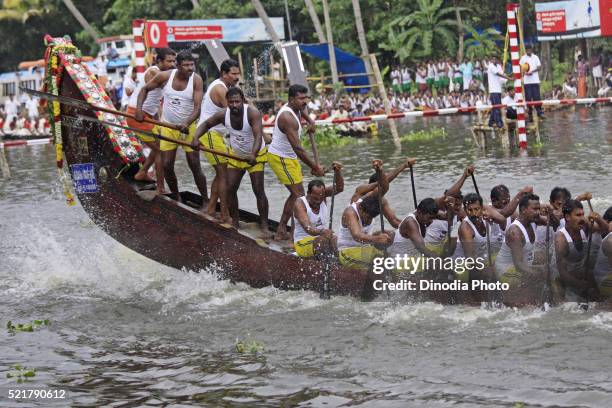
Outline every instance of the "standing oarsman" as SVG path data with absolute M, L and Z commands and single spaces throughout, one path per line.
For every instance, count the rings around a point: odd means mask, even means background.
M 336 183 L 334 191 L 332 186 L 326 187 L 322 181 L 317 179 L 311 181 L 308 185 L 306 195 L 298 198 L 295 203 L 294 210 L 294 216 L 296 220 L 294 234 L 294 247 L 299 257 L 313 257 L 321 258 L 328 257 L 337 251 L 337 240 L 334 234 L 333 230 L 329 229 L 329 213 L 326 198 L 341 193 L 344 188 L 344 181 L 341 172 L 342 167 L 340 163 L 334 162 L 332 166 Z
M 275 239 L 280 240 L 287 239 L 286 227 L 293 211 L 296 199 L 304 195 L 304 190 L 302 182 L 303 178 L 301 167 L 298 157 L 310 168 L 313 175 L 321 177 L 325 175 L 324 169 L 308 156 L 300 141 L 302 127 L 301 118 L 305 119 L 310 125 L 308 131 L 314 133 L 314 124 L 307 114 L 308 89 L 300 84 L 290 85 L 288 92 L 288 103 L 283 106 L 277 114 L 273 131 L 272 141 L 268 149 L 268 163 L 279 180 L 289 191 L 290 195 L 285 202 L 282 215 L 276 232 Z
M 588 250 L 587 235 L 600 230 L 607 230 L 608 226 L 597 213 L 589 213 L 589 219 L 593 222 L 597 222 L 597 227 L 592 223 L 592 227 L 587 224 L 582 204 L 577 200 L 570 199 L 563 205 L 563 213 L 566 224 L 555 233 L 555 246 L 556 266 L 561 280 L 565 288 L 565 301 L 585 301 L 584 295 L 588 292 L 594 293 L 596 289 L 596 283 L 590 271 L 595 259 L 591 255 L 589 265 L 586 264 Z M 589 231 L 590 227 L 594 230 Z
M 544 282 L 543 269 L 534 267 L 533 263 L 536 238 L 535 228 L 540 219 L 540 207 L 539 196 L 532 194 L 526 194 L 521 199 L 519 203 L 519 215 L 506 231 L 505 239 L 499 252 L 496 259 L 496 273 L 499 280 L 503 283 L 508 283 L 511 289 L 518 288 L 528 283 L 532 283 L 535 281 Z
M 142 88 L 138 100 L 136 116 L 137 120 L 143 120 L 142 107 L 148 93 L 156 89 L 162 89 L 163 95 L 163 101 L 161 121 L 180 127 L 180 131 L 160 126 L 161 135 L 187 143 L 191 143 L 195 132 L 194 122 L 199 114 L 203 96 L 203 80 L 195 71 L 195 59 L 189 52 L 183 51 L 176 56 L 177 68 L 169 71 L 160 72 Z M 178 144 L 162 140 L 160 146 L 164 168 L 165 179 L 174 197 L 180 201 L 178 186 L 174 166 Z M 198 189 L 203 199 L 207 199 L 206 179 L 201 169 L 198 152 L 186 146 L 181 146 L 186 154 L 187 161 Z
M 240 70 L 238 62 L 232 59 L 226 59 L 220 66 L 220 76 L 209 85 L 204 96 L 198 123 L 198 127 L 205 121 L 217 113 L 226 111 L 227 106 L 226 95 L 227 89 L 238 84 L 240 77 Z M 221 215 L 223 219 L 228 217 L 227 206 L 227 188 L 226 173 L 228 158 L 210 153 L 206 151 L 205 155 L 208 161 L 215 170 L 216 174 L 211 185 L 211 194 L 207 210 L 208 214 L 212 216 L 216 216 L 216 211 L 217 199 L 219 199 L 221 207 Z M 224 140 L 227 131 L 223 122 L 208 130 L 203 136 L 198 132 L 198 139 L 205 147 L 219 151 L 229 152 Z
M 230 150 L 232 154 L 245 158 L 248 161 L 240 161 L 233 159 L 227 160 L 227 199 L 229 211 L 234 227 L 239 228 L 239 208 L 237 192 L 245 171 L 249 172 L 253 191 L 255 195 L 260 219 L 260 226 L 263 231 L 268 231 L 268 202 L 264 187 L 264 166 L 267 159 L 267 151 L 262 139 L 263 132 L 262 115 L 257 109 L 246 104 L 243 91 L 237 87 L 230 87 L 226 93 L 227 109 L 216 113 L 199 125 L 192 143 L 194 147 L 207 140 L 207 136 L 199 137 L 221 124 L 229 131 Z M 224 205 L 222 207 L 223 218 L 227 218 Z M 226 199 L 221 199 L 223 204 Z
M 130 96 L 128 104 L 127 113 L 132 115 L 136 115 L 140 93 L 145 84 L 153 79 L 158 73 L 170 70 L 175 68 L 176 60 L 176 52 L 169 48 L 162 48 L 157 50 L 155 64 L 148 68 L 144 73 L 144 82 L 138 81 L 136 87 Z M 144 142 L 151 150 L 142 167 L 134 177 L 137 180 L 145 180 L 150 167 L 155 164 L 157 191 L 160 194 L 165 193 L 164 184 L 164 180 L 163 163 L 160 150 L 160 143 L 158 139 L 140 133 L 136 133 L 140 140 Z M 163 91 L 160 87 L 147 93 L 146 97 L 141 106 L 141 111 L 144 118 L 151 119 L 157 119 L 163 95 Z M 155 125 L 149 123 L 128 118 L 127 123 L 129 127 L 148 132 L 153 132 Z
M 387 247 L 393 243 L 393 232 L 389 231 L 378 234 L 371 234 L 373 219 L 380 214 L 380 198 L 376 195 L 368 195 L 362 199 L 350 204 L 343 212 L 342 219 L 337 241 L 340 263 L 345 266 L 358 269 L 368 269 L 375 258 L 385 254 L 379 247 Z M 388 182 L 383 171 L 382 160 L 373 160 L 373 167 L 377 172 L 383 195 L 388 189 Z
M 612 296 L 612 207 L 609 207 L 604 214 L 603 219 L 607 225 L 607 229 L 603 228 L 601 232 L 602 240 L 595 264 L 593 273 L 596 281 L 598 284 L 600 294 L 607 297 Z

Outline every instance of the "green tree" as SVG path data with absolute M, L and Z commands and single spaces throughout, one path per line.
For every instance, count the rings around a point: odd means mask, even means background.
M 386 27 L 387 33 L 387 40 L 381 44 L 381 48 L 394 52 L 394 55 L 402 61 L 415 58 L 432 57 L 444 53 L 444 55 L 453 54 L 456 50 L 457 45 L 455 29 L 458 23 L 454 20 L 456 7 L 443 7 L 444 0 L 417 0 L 417 9 L 407 16 L 396 18 L 389 22 Z M 460 11 L 465 9 L 459 7 Z
M 466 54 L 468 58 L 484 58 L 500 52 L 500 48 L 497 44 L 497 41 L 503 41 L 504 37 L 494 28 L 488 28 L 479 32 L 473 28 L 467 28 L 471 36 L 465 42 Z
M 132 20 L 140 18 L 160 20 L 189 19 L 193 18 L 193 8 L 191 0 L 166 0 L 162 1 L 154 0 L 114 0 L 103 16 L 104 26 L 104 33 L 110 35 L 131 34 L 132 30 Z M 200 1 L 202 7 L 205 2 Z
M 3 0 L 1 9 L 0 10 L 0 20 L 5 20 L 22 21 L 20 22 L 25 23 L 31 18 L 35 16 L 40 16 L 50 11 L 51 7 L 50 2 L 42 0 Z

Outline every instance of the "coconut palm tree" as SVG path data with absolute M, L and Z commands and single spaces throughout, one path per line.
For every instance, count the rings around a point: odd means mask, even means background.
M 484 58 L 500 52 L 500 48 L 497 43 L 497 41 L 503 41 L 504 39 L 500 32 L 493 28 L 488 28 L 479 32 L 473 28 L 468 28 L 468 31 L 471 37 L 465 40 L 466 54 L 468 58 Z
M 457 48 L 456 31 L 457 22 L 452 17 L 456 11 L 457 7 L 443 7 L 444 0 L 417 0 L 417 9 L 411 14 L 392 20 L 387 26 L 388 34 L 387 41 L 380 46 L 384 49 L 394 51 L 396 56 L 402 62 L 408 59 L 415 58 L 429 57 L 443 50 L 448 54 L 454 54 Z M 459 7 L 460 12 L 466 8 Z

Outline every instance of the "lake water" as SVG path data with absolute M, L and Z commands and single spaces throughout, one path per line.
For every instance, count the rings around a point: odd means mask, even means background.
M 0 183 L 0 406 L 18 406 L 7 397 L 9 388 L 49 388 L 68 391 L 64 400 L 22 400 L 21 406 L 222 406 L 226 407 L 279 406 L 447 407 L 500 406 L 610 407 L 612 399 L 612 313 L 595 310 L 584 312 L 567 303 L 544 313 L 537 308 L 489 310 L 463 306 L 444 306 L 432 303 L 409 304 L 378 302 L 366 303 L 344 296 L 325 301 L 313 292 L 282 292 L 272 288 L 255 289 L 218 280 L 208 271 L 179 271 L 153 262 L 120 245 L 94 226 L 80 206 L 66 207 L 57 182 L 53 148 L 47 145 L 6 150 L 13 177 Z M 400 133 L 430 127 L 445 128 L 444 137 L 403 143 L 399 152 L 383 131 L 379 141 L 364 141 L 334 148 L 320 148 L 321 162 L 342 161 L 347 187 L 335 203 L 347 203 L 353 189 L 371 174 L 370 160 L 381 157 L 390 167 L 399 164 L 403 157 L 416 157 L 415 177 L 418 197 L 440 196 L 470 162 L 476 164 L 476 179 L 483 194 L 502 182 L 513 192 L 531 184 L 544 202 L 553 186 L 565 186 L 575 195 L 585 190 L 593 192 L 593 206 L 601 213 L 612 204 L 612 107 L 551 112 L 542 129 L 544 146 L 522 155 L 497 148 L 484 152 L 474 146 L 468 128 L 472 117 L 417 119 L 400 123 Z M 404 173 L 392 184 L 388 197 L 400 217 L 413 209 L 409 173 Z M 278 218 L 286 193 L 266 168 L 266 182 L 271 218 Z M 24 323 L 35 319 L 49 319 L 51 324 L 32 333 L 10 333 L 4 328 L 8 320 Z M 6 376 L 15 364 L 36 369 L 36 375 L 23 385 Z M 246 177 L 240 195 L 242 208 L 257 210 Z M 181 188 L 196 191 L 182 158 L 178 166 Z M 261 343 L 259 353 L 237 353 L 236 341 Z M 474 191 L 469 180 L 463 192 Z

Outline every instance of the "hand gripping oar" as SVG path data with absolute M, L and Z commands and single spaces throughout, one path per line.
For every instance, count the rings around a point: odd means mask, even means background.
M 85 101 L 68 97 L 55 95 L 53 94 L 21 87 L 20 88 L 21 91 L 37 96 L 42 99 L 53 100 L 57 101 L 63 104 L 69 105 L 84 109 L 95 110 L 129 118 L 136 120 L 135 116 L 130 114 L 101 106 L 91 104 Z M 163 122 L 148 118 L 144 118 L 143 121 L 151 124 L 176 130 L 180 130 L 179 127 L 166 122 Z
M 105 125 L 123 129 L 132 131 L 133 132 L 156 138 L 162 140 L 178 144 L 186 147 L 195 148 L 191 144 L 172 138 L 151 132 L 141 130 L 117 124 L 117 123 L 110 122 L 82 115 L 78 115 L 77 119 Z M 243 162 L 248 162 L 248 160 L 232 154 L 204 147 L 200 144 L 196 149 Z
M 330 299 L 329 287 L 329 283 L 331 279 L 331 266 L 328 259 L 324 266 L 323 285 L 322 290 L 319 296 L 323 299 Z M 333 220 L 333 212 L 335 199 L 336 187 L 336 174 L 334 166 L 332 165 L 333 176 L 332 181 L 332 190 L 331 203 L 329 215 L 329 225 L 328 229 L 332 230 Z
M 414 204 L 415 211 L 417 207 L 417 198 L 416 194 L 414 178 L 413 167 L 414 166 L 410 165 L 410 174 L 411 182 L 412 192 Z

